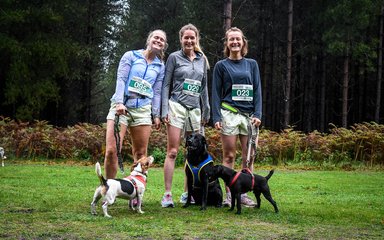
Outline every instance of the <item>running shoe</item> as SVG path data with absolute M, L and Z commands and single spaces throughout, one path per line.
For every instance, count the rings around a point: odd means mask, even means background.
M 165 192 L 162 198 L 161 203 L 161 204 L 163 208 L 174 207 L 174 203 L 172 198 L 172 194 L 169 192 L 166 193 Z
M 180 197 L 180 203 L 185 204 L 187 201 L 188 196 L 188 192 L 184 192 Z M 193 197 L 191 195 L 191 204 L 195 204 L 195 201 Z

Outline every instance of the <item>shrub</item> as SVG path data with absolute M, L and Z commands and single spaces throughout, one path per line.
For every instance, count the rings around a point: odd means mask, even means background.
M 260 130 L 259 143 L 256 156 L 258 163 L 276 164 L 287 164 L 287 162 L 310 162 L 314 164 L 322 165 L 331 163 L 347 165 L 346 162 L 360 163 L 371 166 L 384 164 L 384 125 L 373 123 L 360 123 L 352 126 L 348 129 L 331 125 L 330 133 L 326 134 L 316 131 L 306 134 L 289 127 L 279 133 L 264 129 Z M 56 159 L 68 159 L 93 161 L 103 159 L 105 151 L 105 125 L 96 125 L 81 123 L 65 128 L 58 128 L 51 125 L 46 121 L 20 122 L 0 116 L 0 146 L 4 147 L 8 157 L 26 158 L 33 159 L 39 158 Z M 167 142 L 166 131 L 164 127 L 159 131 L 153 131 L 150 138 L 148 153 L 154 155 L 156 164 L 162 165 L 165 159 Z M 215 129 L 207 127 L 205 132 L 208 144 L 208 150 L 217 163 L 222 163 L 222 147 L 220 133 Z M 132 147 L 128 131 L 123 143 L 122 153 L 125 161 L 132 161 Z M 183 166 L 185 157 L 185 147 L 182 139 L 176 161 L 176 166 Z M 237 156 L 241 156 L 239 146 Z

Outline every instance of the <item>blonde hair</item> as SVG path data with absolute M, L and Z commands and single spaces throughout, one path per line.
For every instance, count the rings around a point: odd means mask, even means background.
M 206 56 L 202 50 L 200 44 L 200 36 L 199 31 L 196 26 L 192 25 L 194 24 L 188 23 L 190 24 L 185 25 L 180 29 L 179 34 L 179 38 L 180 42 L 182 42 L 182 38 L 185 32 L 185 31 L 190 30 L 194 31 L 196 35 L 196 43 L 194 47 L 194 50 L 203 54 L 203 58 L 204 57 L 206 61 L 207 66 L 208 70 L 210 66 L 208 60 Z
M 248 42 L 242 31 L 238 28 L 236 27 L 232 27 L 228 29 L 225 34 L 224 45 L 224 55 L 227 57 L 229 57 L 230 53 L 230 51 L 228 47 L 227 46 L 228 38 L 228 34 L 231 32 L 240 32 L 242 36 L 242 41 L 243 39 L 244 44 L 241 50 L 241 56 L 244 57 L 248 52 Z
M 165 52 L 168 47 L 167 38 L 166 34 L 163 30 L 159 29 L 157 29 L 152 31 L 148 34 L 148 36 L 146 42 L 146 46 L 145 44 L 146 49 L 147 49 L 150 43 L 150 40 L 153 36 L 155 32 L 161 32 L 165 37 L 164 47 L 161 51 L 157 56 L 163 61 L 165 56 Z

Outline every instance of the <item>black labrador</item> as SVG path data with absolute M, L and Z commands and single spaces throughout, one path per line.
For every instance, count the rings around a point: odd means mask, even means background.
M 187 158 L 185 167 L 185 171 L 187 178 L 188 192 L 188 196 L 186 204 L 182 207 L 187 208 L 191 203 L 191 197 L 193 197 L 196 204 L 201 204 L 200 210 L 206 210 L 206 205 L 212 205 L 218 207 L 222 207 L 223 196 L 222 191 L 219 180 L 216 178 L 212 180 L 208 177 L 207 172 L 211 172 L 214 166 L 212 157 L 208 153 L 207 148 L 207 144 L 206 140 L 204 136 L 198 133 L 192 133 L 191 135 L 187 136 L 186 140 Z
M 211 169 L 212 171 L 208 173 L 209 177 L 217 178 L 219 177 L 223 179 L 225 183 L 229 188 L 232 196 L 231 202 L 231 206 L 230 211 L 234 210 L 235 204 L 235 199 L 237 202 L 237 210 L 236 214 L 241 214 L 241 194 L 246 192 L 253 191 L 257 201 L 257 205 L 254 207 L 260 208 L 261 200 L 260 198 L 261 192 L 267 200 L 272 204 L 276 213 L 279 211 L 276 203 L 272 198 L 268 184 L 268 181 L 273 174 L 275 170 L 271 170 L 267 176 L 265 177 L 256 174 L 252 174 L 249 170 L 244 169 L 240 172 L 236 172 L 236 171 L 230 168 L 226 167 L 222 165 L 216 165 Z

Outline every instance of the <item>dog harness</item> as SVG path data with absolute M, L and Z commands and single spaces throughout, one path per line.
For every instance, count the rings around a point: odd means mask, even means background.
M 212 162 L 213 164 L 213 160 L 212 157 L 208 154 L 208 155 L 207 159 L 206 159 L 195 167 L 191 165 L 188 161 L 187 159 L 186 163 L 186 167 L 187 165 L 188 167 L 192 173 L 193 179 L 193 183 L 194 187 L 198 186 L 200 182 L 200 179 L 199 174 L 201 169 L 206 165 Z
M 228 187 L 231 187 L 237 180 L 241 173 L 243 173 L 243 171 L 244 171 L 252 176 L 252 187 L 251 189 L 255 188 L 254 187 L 254 176 L 250 170 L 249 168 L 245 168 L 241 171 L 237 172 L 233 179 L 232 180 Z
M 137 188 L 136 180 L 140 181 L 144 186 L 145 188 L 146 184 L 146 181 L 144 177 L 139 175 L 132 176 L 130 175 L 124 178 L 125 179 L 126 179 L 130 181 L 135 186 L 136 190 Z

